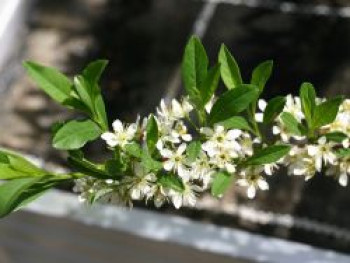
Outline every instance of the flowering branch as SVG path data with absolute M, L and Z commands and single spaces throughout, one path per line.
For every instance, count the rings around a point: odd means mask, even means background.
M 350 100 L 340 96 L 328 99 L 319 99 L 311 83 L 302 83 L 299 97 L 287 96 L 278 96 L 267 102 L 260 97 L 272 72 L 273 65 L 272 61 L 263 62 L 254 69 L 249 83 L 243 82 L 238 65 L 228 49 L 223 44 L 220 50 L 218 63 L 209 69 L 209 62 L 204 48 L 198 38 L 192 37 L 186 46 L 182 66 L 182 73 L 186 95 L 179 100 L 173 99 L 169 104 L 162 100 L 155 113 L 143 118 L 138 117 L 135 123 L 127 124 L 119 120 L 114 121 L 110 131 L 104 104 L 98 84 L 99 79 L 107 63 L 104 59 L 88 64 L 81 75 L 76 76 L 73 82 L 56 70 L 31 62 L 23 63 L 29 75 L 36 81 L 40 88 L 61 105 L 85 113 L 86 119 L 70 121 L 55 125 L 53 131 L 53 147 L 68 151 L 68 161 L 76 172 L 68 174 L 56 174 L 40 169 L 18 155 L 5 149 L 0 152 L 0 178 L 7 181 L 0 186 L 0 216 L 5 216 L 64 180 L 76 180 L 75 191 L 80 193 L 80 200 L 91 203 L 98 201 L 129 205 L 135 200 L 144 200 L 158 207 L 170 201 L 177 209 L 184 205 L 194 206 L 198 195 L 209 189 L 214 197 L 221 197 L 232 183 L 246 187 L 248 198 L 254 198 L 257 190 L 269 190 L 266 178 L 285 166 L 289 175 L 303 176 L 307 181 L 321 171 L 337 178 L 341 185 L 346 186 L 350 172 Z M 103 163 L 95 163 L 84 158 L 82 149 L 87 142 L 103 139 L 112 156 Z M 228 90 L 219 95 L 215 94 L 221 79 Z

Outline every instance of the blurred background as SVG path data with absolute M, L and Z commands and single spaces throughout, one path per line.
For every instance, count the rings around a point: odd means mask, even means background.
M 91 60 L 105 58 L 110 61 L 101 83 L 111 121 L 116 118 L 132 122 L 138 113 L 153 112 L 162 97 L 170 99 L 183 93 L 179 71 L 184 46 L 191 33 L 200 36 L 211 60 L 215 61 L 221 42 L 226 43 L 239 63 L 244 79 L 249 79 L 252 69 L 260 62 L 267 59 L 274 59 L 275 68 L 264 95 L 267 100 L 275 95 L 298 94 L 300 84 L 305 81 L 313 82 L 320 96 L 326 97 L 341 94 L 350 95 L 350 0 L 296 0 L 287 2 L 267 0 L 89 0 L 0 0 L 0 145 L 35 156 L 40 156 L 47 167 L 65 167 L 64 157 L 50 147 L 50 127 L 55 122 L 73 115 L 57 105 L 38 90 L 25 74 L 21 66 L 22 61 L 28 59 L 56 67 L 71 76 L 77 73 Z M 222 200 L 214 200 L 207 194 L 201 199 L 197 208 L 176 211 L 169 206 L 158 210 L 137 203 L 140 209 L 151 209 L 156 213 L 181 215 L 197 222 L 203 222 L 304 243 L 324 249 L 331 249 L 343 253 L 350 253 L 350 187 L 342 188 L 333 178 L 317 176 L 309 182 L 297 177 L 289 177 L 282 171 L 279 175 L 269 178 L 270 191 L 259 194 L 254 201 L 247 200 L 244 190 L 233 186 Z M 18 253 L 16 240 L 23 238 L 18 227 L 23 220 L 47 227 L 57 225 L 64 231 L 73 233 L 84 226 L 71 222 L 67 222 L 23 212 L 13 216 L 0 223 L 0 262 L 33 262 L 19 258 L 11 260 L 13 253 Z M 199 252 L 172 247 L 185 254 L 195 262 L 200 259 L 204 262 L 240 262 Z M 89 157 L 97 160 L 102 159 L 105 153 L 103 144 L 89 145 Z M 108 241 L 111 235 L 108 231 L 81 229 Z M 14 234 L 18 235 L 11 244 L 4 242 L 4 236 Z M 44 248 L 45 244 L 38 241 L 46 237 L 37 236 L 37 248 Z M 115 243 L 122 243 L 130 237 L 121 236 Z M 71 184 L 61 188 L 70 192 Z M 173 262 L 191 262 L 183 258 Z M 74 262 L 80 262 L 78 254 Z M 92 262 L 106 262 L 101 259 Z M 62 240 L 70 238 L 68 234 Z M 57 250 L 64 248 L 64 243 Z

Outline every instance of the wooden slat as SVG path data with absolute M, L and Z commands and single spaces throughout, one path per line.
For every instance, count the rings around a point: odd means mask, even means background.
M 74 263 L 108 263 L 118 262 L 129 263 L 165 263 L 192 262 L 211 263 L 242 263 L 247 261 L 235 260 L 229 257 L 222 256 L 200 251 L 190 248 L 171 243 L 152 241 L 124 233 L 112 230 L 107 230 L 94 226 L 88 226 L 71 220 L 54 218 L 34 214 L 27 212 L 20 212 L 0 221 L 0 262 L 3 263 L 59 263 Z

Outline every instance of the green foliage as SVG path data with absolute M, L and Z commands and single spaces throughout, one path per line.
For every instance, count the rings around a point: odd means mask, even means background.
M 201 144 L 200 141 L 192 141 L 188 146 L 186 150 L 187 158 L 189 162 L 194 162 L 198 156 L 200 152 L 201 148 Z
M 294 135 L 301 136 L 305 134 L 305 129 L 295 118 L 291 113 L 287 112 L 283 112 L 281 115 L 281 119 L 286 128 L 290 133 Z
M 216 197 L 221 197 L 225 192 L 228 188 L 232 182 L 234 178 L 234 175 L 224 172 L 217 172 L 217 173 L 213 175 L 214 180 L 211 189 L 211 194 Z
M 180 193 L 184 191 L 184 186 L 180 178 L 173 174 L 162 174 L 158 179 L 157 183 L 158 182 L 161 185 L 166 188 L 172 189 Z
M 8 150 L 2 149 L 0 151 L 0 180 L 9 180 L 28 177 L 37 177 L 44 176 L 47 172 L 37 167 L 33 164 L 24 158 L 17 154 Z
M 242 84 L 242 85 L 236 87 L 228 91 L 221 95 L 213 106 L 208 121 L 211 125 L 225 120 L 236 115 L 241 112 L 247 109 L 251 103 L 257 99 L 258 95 L 258 90 L 255 86 Z
M 302 108 L 304 114 L 309 127 L 309 128 L 313 126 L 314 110 L 315 112 L 316 104 L 316 93 L 314 88 L 312 84 L 310 83 L 303 83 L 300 90 L 300 96 Z
M 325 134 L 325 136 L 327 139 L 327 140 L 339 143 L 341 143 L 346 139 L 349 137 L 345 134 L 341 132 L 332 132 L 330 133 Z
M 23 64 L 29 75 L 36 82 L 40 88 L 54 100 L 62 104 L 66 100 L 70 98 L 71 94 L 72 84 L 70 80 L 57 70 L 53 68 L 47 67 L 34 62 L 28 61 Z
M 198 38 L 193 36 L 190 39 L 185 48 L 185 50 L 182 65 L 182 75 L 185 89 L 191 100 L 197 102 L 200 98 L 199 94 L 199 90 L 207 75 L 208 65 L 208 60 L 206 52 L 202 44 Z
M 243 163 L 246 165 L 262 165 L 276 162 L 278 161 L 286 155 L 288 154 L 291 148 L 289 145 L 272 145 L 258 151 L 251 157 L 250 157 Z
M 328 100 L 316 106 L 315 109 L 313 121 L 313 126 L 314 128 L 318 128 L 326 125 L 334 121 L 338 113 L 339 109 L 340 106 L 344 99 L 342 96 L 340 96 Z
M 204 106 L 208 103 L 218 87 L 220 76 L 220 67 L 221 66 L 217 65 L 215 66 L 209 70 L 203 83 L 199 88 L 202 106 Z
M 54 135 L 53 140 L 53 146 L 58 149 L 65 150 L 71 150 L 78 149 L 84 146 L 88 142 L 96 139 L 101 135 L 101 131 L 98 125 L 90 120 L 78 121 L 74 120 L 68 122 L 61 127 Z
M 224 44 L 222 44 L 219 54 L 219 56 L 218 60 L 220 64 L 221 77 L 225 85 L 228 89 L 232 89 L 237 87 L 243 84 L 242 78 L 241 75 L 240 70 L 236 61 L 230 52 Z
M 158 140 L 158 127 L 157 122 L 153 115 L 151 115 L 148 120 L 146 130 L 146 138 L 148 150 L 151 153 L 153 153 L 156 147 L 156 144 Z
M 221 125 L 226 129 L 228 130 L 231 129 L 240 129 L 248 131 L 252 131 L 252 129 L 246 119 L 240 116 L 235 116 L 220 122 L 216 124 Z
M 281 96 L 279 96 L 270 100 L 265 109 L 263 119 L 264 124 L 268 124 L 274 121 L 280 114 L 283 110 L 286 102 L 286 98 Z
M 270 77 L 272 73 L 273 66 L 273 62 L 272 60 L 268 60 L 268 61 L 263 62 L 257 66 L 254 70 L 252 74 L 251 81 L 250 83 L 258 87 L 260 91 L 260 94 L 264 89 L 266 84 Z

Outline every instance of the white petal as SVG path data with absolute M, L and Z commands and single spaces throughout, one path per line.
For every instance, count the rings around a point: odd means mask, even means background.
M 182 138 L 183 140 L 188 142 L 192 140 L 192 136 L 190 134 L 186 134 L 182 136 Z
M 182 206 L 182 199 L 181 195 L 177 194 L 172 196 L 172 201 L 174 205 L 175 208 L 178 209 Z
M 232 164 L 226 164 L 226 166 L 225 166 L 227 171 L 230 173 L 234 173 L 236 170 L 236 166 Z
M 101 134 L 101 138 L 106 141 L 107 145 L 112 146 L 110 147 L 114 147 L 118 144 L 117 139 L 114 133 L 108 132 Z
M 180 103 L 177 100 L 173 99 L 172 102 L 172 108 L 173 112 L 176 117 L 182 117 L 183 115 L 183 110 Z
M 256 112 L 255 117 L 256 122 L 261 123 L 263 122 L 263 115 L 264 117 L 263 113 L 257 113 Z
M 254 186 L 249 186 L 247 190 L 247 195 L 249 199 L 253 199 L 256 195 L 256 190 Z
M 280 134 L 281 130 L 278 126 L 273 126 L 273 134 L 275 135 Z
M 266 108 L 267 104 L 267 102 L 263 99 L 259 99 L 258 104 L 259 109 L 264 112 Z
M 158 140 L 156 144 L 156 148 L 160 151 L 162 150 L 164 145 L 163 144 L 162 140 Z
M 221 125 L 217 125 L 215 128 L 215 132 L 217 133 L 221 133 L 224 132 L 225 129 L 224 126 Z
M 260 189 L 264 191 L 269 189 L 269 185 L 268 184 L 265 180 L 261 179 L 260 178 L 257 182 L 258 185 Z
M 131 191 L 131 197 L 133 200 L 137 200 L 141 199 L 141 193 L 139 189 L 135 188 L 134 187 Z
M 213 131 L 212 129 L 207 127 L 204 127 L 200 129 L 200 132 L 208 137 L 211 137 L 213 135 Z
M 339 181 L 338 179 L 340 185 L 344 187 L 346 187 L 348 183 L 348 177 L 346 173 L 342 173 L 339 177 Z
M 321 145 L 325 145 L 327 141 L 326 137 L 324 136 L 322 137 L 318 140 L 319 145 L 320 144 Z
M 163 165 L 164 169 L 168 171 L 171 171 L 172 170 L 174 166 L 174 162 L 170 160 L 166 161 L 163 163 Z
M 168 149 L 164 149 L 164 148 L 160 150 L 161 155 L 166 158 L 171 158 L 173 156 L 173 152 Z
M 318 154 L 319 150 L 318 146 L 312 145 L 311 145 L 307 147 L 308 154 L 312 156 L 316 156 Z
M 242 133 L 242 131 L 237 129 L 232 129 L 234 130 L 229 130 L 227 133 L 227 137 L 229 140 L 233 140 L 239 137 Z
M 126 132 L 129 138 L 133 138 L 137 130 L 137 128 L 136 124 L 131 124 L 127 129 L 127 131 Z
M 122 132 L 124 129 L 123 125 L 121 121 L 117 119 L 118 120 L 115 120 L 112 124 L 113 130 L 116 132 Z

